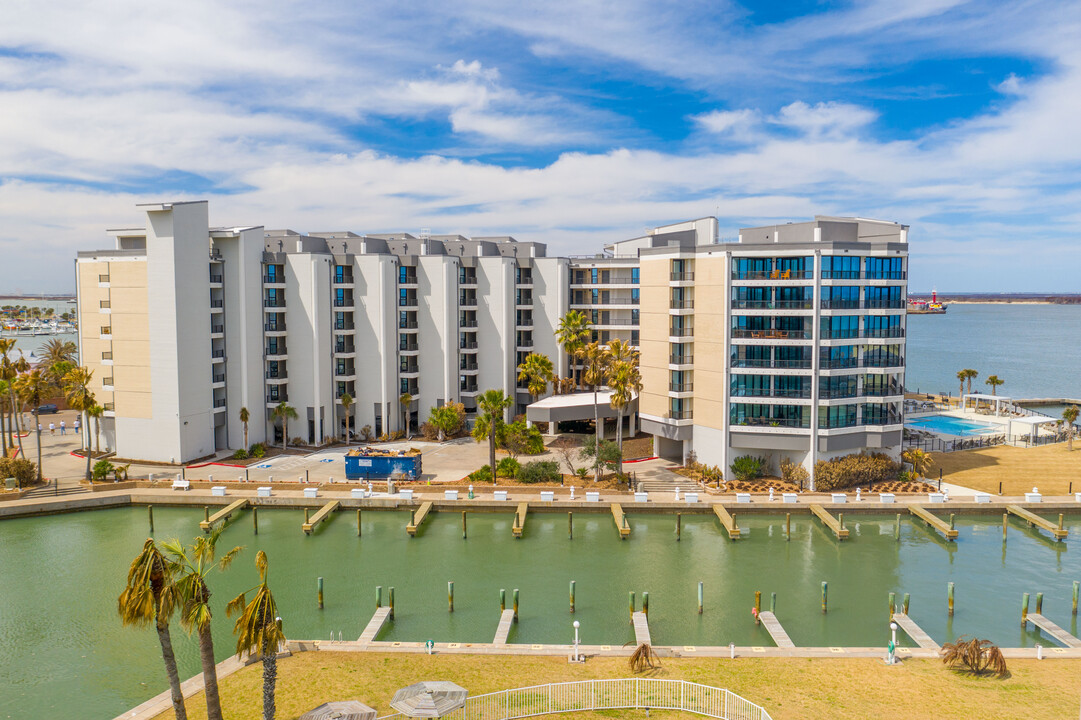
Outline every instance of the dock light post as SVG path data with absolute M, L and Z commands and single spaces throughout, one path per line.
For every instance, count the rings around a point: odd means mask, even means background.
M 898 626 L 896 622 L 890 622 L 891 638 L 887 648 L 888 652 L 886 662 L 886 664 L 891 665 L 898 663 L 895 652 L 896 650 L 896 637 Z
M 579 651 L 579 633 L 580 623 L 576 619 L 573 623 L 574 633 L 574 644 L 573 655 L 571 661 L 576 663 L 582 661 Z

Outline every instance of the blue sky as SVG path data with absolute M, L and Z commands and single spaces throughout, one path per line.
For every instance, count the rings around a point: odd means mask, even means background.
M 816 213 L 878 217 L 911 225 L 911 289 L 1079 292 L 1081 184 L 1081 3 L 912 1 L 748 3 L 722 2 L 409 2 L 189 2 L 164 12 L 149 2 L 12 2 L 0 4 L 0 252 L 0 292 L 71 290 L 74 251 L 108 245 L 104 229 L 138 221 L 135 202 L 207 198 L 214 224 L 385 232 L 393 230 L 501 234 L 549 242 L 550 252 L 588 252 L 657 224 L 708 215 L 719 216 L 722 237 L 734 237 L 741 226 L 808 218 Z

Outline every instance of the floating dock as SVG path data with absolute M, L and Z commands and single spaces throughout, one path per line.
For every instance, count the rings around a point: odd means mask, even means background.
M 948 541 L 955 541 L 958 536 L 958 531 L 950 527 L 950 525 L 923 507 L 918 505 L 909 505 L 909 512 L 919 518 L 942 535 Z
M 493 642 L 493 644 L 498 646 L 502 645 L 506 645 L 510 630 L 512 626 L 514 618 L 514 611 L 511 609 L 506 609 L 502 611 Z
M 512 528 L 512 533 L 515 538 L 521 538 L 523 534 L 526 522 L 528 511 L 528 502 L 522 502 L 518 504 L 515 514 L 514 521 Z
M 730 540 L 738 540 L 741 536 L 741 532 L 734 518 L 723 505 L 718 503 L 713 505 L 713 509 L 721 524 L 727 532 Z
M 1038 613 L 1027 613 L 1027 620 L 1046 633 L 1059 643 L 1068 648 L 1081 648 L 1081 640 L 1069 633 L 1045 616 Z
M 849 535 L 849 529 L 842 527 L 840 520 L 824 509 L 822 505 L 812 504 L 808 507 L 812 513 L 819 518 L 824 525 L 834 533 L 838 540 L 844 541 L 848 539 Z
M 246 499 L 239 499 L 228 505 L 228 506 L 212 515 L 206 520 L 200 522 L 200 528 L 206 533 L 210 533 L 214 523 L 223 519 L 227 519 L 235 512 L 246 508 L 250 501 Z
M 373 642 L 379 633 L 388 621 L 390 616 L 390 607 L 378 607 L 371 619 L 358 639 L 358 643 L 367 644 Z
M 324 520 L 335 510 L 340 506 L 340 502 L 336 500 L 330 502 L 325 505 L 313 516 L 306 522 L 302 523 L 302 529 L 305 534 L 310 534 L 318 524 Z
M 795 645 L 776 617 L 774 613 L 769 611 L 764 611 L 759 613 L 759 619 L 771 636 L 777 647 L 782 648 L 795 648 Z
M 1066 539 L 1068 532 L 1065 528 L 1050 521 L 1036 514 L 1017 505 L 1006 505 L 1007 512 L 1020 518 L 1026 521 L 1030 526 L 1039 528 L 1047 531 L 1057 540 L 1061 541 Z
M 611 506 L 611 511 L 621 540 L 629 537 L 631 531 L 624 512 L 620 503 L 613 503 Z
M 418 530 L 427 518 L 432 509 L 433 504 L 430 500 L 421 504 L 419 509 L 413 512 L 410 523 L 406 527 L 408 535 L 412 537 L 415 536 Z
M 894 613 L 892 620 L 921 648 L 936 651 L 940 651 L 940 646 L 908 616 L 902 613 Z
M 639 611 L 632 613 L 632 622 L 635 634 L 635 640 L 636 646 L 647 645 L 652 645 L 648 623 L 648 617 L 644 612 Z

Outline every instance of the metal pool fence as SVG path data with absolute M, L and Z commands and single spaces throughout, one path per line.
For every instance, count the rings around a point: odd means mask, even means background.
M 448 720 L 511 720 L 548 714 L 611 709 L 663 709 L 689 712 L 723 720 L 771 720 L 770 715 L 761 707 L 727 690 L 686 681 L 643 678 L 628 678 L 556 683 L 500 691 L 468 698 L 464 707 L 445 716 Z M 404 717 L 395 713 L 378 719 L 385 720 Z

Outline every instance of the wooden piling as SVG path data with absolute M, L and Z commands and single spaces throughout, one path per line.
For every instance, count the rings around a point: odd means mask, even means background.
M 253 534 L 258 536 L 258 510 L 257 506 L 252 508 L 253 530 Z
M 954 614 L 954 582 L 947 582 L 948 617 L 952 617 Z
M 678 543 L 681 539 L 681 513 L 677 512 L 676 515 L 676 539 Z
M 1003 513 L 1002 531 L 1002 535 L 1003 543 L 1005 543 L 1007 539 L 1008 519 L 1009 518 L 1008 513 Z
M 389 617 L 392 621 L 394 618 L 394 589 L 392 585 L 389 589 L 388 597 L 389 611 Z
M 635 612 L 635 594 L 633 591 L 629 591 L 628 597 L 629 607 L 629 617 L 633 622 L 633 616 Z
M 704 601 L 703 582 L 699 581 L 697 590 L 698 606 L 698 614 L 702 614 L 704 607 Z M 1076 582 L 1075 585 L 1076 588 Z
M 518 622 L 519 614 L 519 589 L 513 589 L 513 594 L 512 598 L 513 604 L 514 622 Z
M 153 535 L 154 528 L 153 505 L 148 505 L 148 510 L 149 532 Z
M 362 536 L 362 511 L 358 508 L 356 511 L 356 520 L 357 536 L 360 537 Z
M 761 611 L 761 591 L 755 590 L 754 608 L 754 612 L 755 622 L 756 625 L 760 624 L 760 620 L 759 616 Z
M 204 506 L 204 521 L 209 522 L 210 517 L 209 506 Z
M 1022 602 L 1022 611 L 1021 624 L 1023 628 L 1027 626 L 1027 620 L 1029 604 L 1029 599 L 1030 595 L 1026 592 L 1027 593 L 1023 593 Z
M 573 512 L 568 512 L 568 535 L 569 539 L 573 540 Z
M 305 507 L 304 510 L 304 524 L 310 524 L 310 512 L 309 508 Z
M 376 586 L 376 609 L 382 607 L 382 586 Z
M 827 601 L 828 585 L 826 581 L 821 582 L 822 606 L 822 611 L 824 614 L 827 613 Z
M 499 594 L 500 602 L 500 612 L 502 613 L 506 608 L 506 590 L 501 588 Z
M 462 534 L 463 540 L 467 539 L 467 512 L 462 510 Z
M 570 613 L 574 614 L 575 610 L 575 597 L 576 583 L 572 580 L 569 584 L 569 601 Z
M 648 618 L 649 606 L 649 595 L 648 591 L 643 591 L 642 596 L 642 611 L 644 615 Z
M 906 616 L 909 614 L 910 594 L 908 593 L 904 593 L 902 602 L 903 612 Z
M 900 541 L 900 532 L 901 514 L 897 513 L 895 519 L 895 528 L 894 533 L 895 541 Z
M 1036 592 L 1036 614 L 1042 614 L 1042 610 L 1043 594 L 1042 592 Z
M 1075 616 L 1078 614 L 1078 609 L 1079 591 L 1081 591 L 1081 584 L 1077 581 L 1073 581 L 1072 608 L 1072 615 Z
M 791 513 L 786 513 L 785 533 L 785 537 L 786 541 L 790 541 L 791 533 Z
M 889 616 L 892 621 L 892 619 L 896 609 L 895 602 L 895 593 L 891 591 L 888 595 L 888 602 Z
M 453 581 L 448 581 L 448 608 L 449 612 L 454 612 L 454 585 Z
M 776 606 L 777 592 L 771 592 L 770 603 L 770 613 L 776 613 Z
M 949 529 L 951 530 L 955 530 L 955 515 L 956 514 L 952 513 L 949 516 Z
M 324 579 L 321 575 L 317 580 L 317 594 L 318 608 L 323 610 L 324 606 Z

